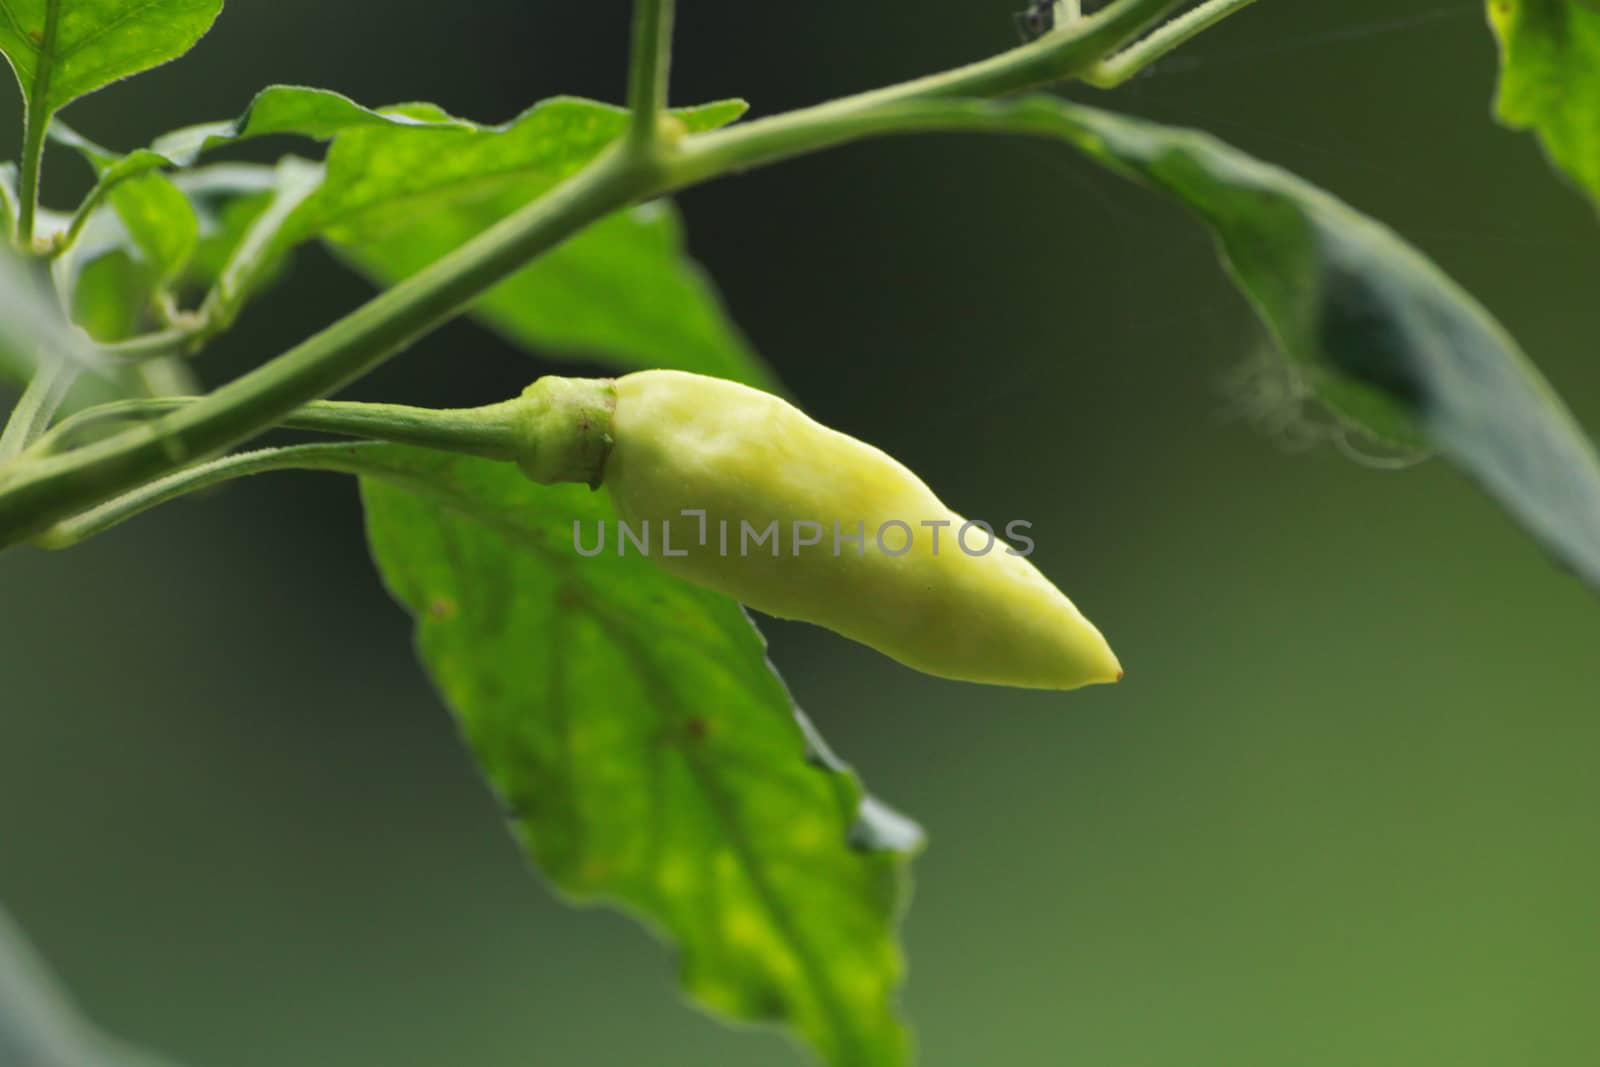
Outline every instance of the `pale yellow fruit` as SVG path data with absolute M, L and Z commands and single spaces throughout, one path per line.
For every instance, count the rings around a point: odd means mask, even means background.
M 652 559 L 669 571 L 770 615 L 815 623 L 850 637 L 918 670 L 947 678 L 1026 688 L 1067 689 L 1119 680 L 1123 669 L 1100 632 L 1030 562 L 998 543 L 984 555 L 967 554 L 956 541 L 963 521 L 908 469 L 876 448 L 821 425 L 782 399 L 735 383 L 681 372 L 648 370 L 616 380 L 610 451 L 600 476 L 622 519 L 636 530 L 649 523 Z M 775 521 L 781 536 L 776 558 L 767 545 L 742 543 L 745 524 L 758 533 Z M 792 534 L 796 522 L 821 526 L 821 543 L 800 548 Z M 864 531 L 864 555 L 848 539 L 835 545 L 835 524 L 845 537 Z M 912 534 L 909 552 L 894 556 L 907 541 L 901 529 L 885 523 L 903 523 Z M 942 522 L 937 554 L 927 522 Z M 973 529 L 967 543 L 978 551 L 987 536 Z M 684 509 L 704 510 L 705 543 L 701 544 L 702 521 Z M 669 542 L 662 544 L 662 523 L 668 524 Z M 800 540 L 815 533 L 804 524 Z

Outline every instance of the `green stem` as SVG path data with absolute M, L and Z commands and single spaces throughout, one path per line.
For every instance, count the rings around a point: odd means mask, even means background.
M 50 115 L 44 108 L 31 102 L 25 103 L 25 124 L 20 173 L 19 204 L 16 244 L 25 254 L 33 252 L 35 223 L 39 202 L 38 190 L 46 132 Z
M 291 156 L 281 161 L 275 169 L 275 183 L 271 201 L 250 225 L 244 237 L 233 250 L 203 302 L 191 328 L 200 342 L 230 327 L 249 295 L 260 285 L 263 276 L 284 252 L 282 230 L 297 209 L 322 183 L 324 172 L 322 167 Z
M 67 253 L 76 243 L 84 228 L 94 213 L 104 201 L 111 188 L 116 182 L 104 184 L 97 182 L 96 186 L 88 193 L 73 214 L 66 229 L 58 243 L 51 250 L 51 256 L 61 256 Z
M 961 68 L 686 139 L 669 163 L 670 187 L 681 188 L 722 174 L 780 161 L 868 136 L 900 132 L 894 121 L 900 105 L 961 98 L 1002 96 L 1076 77 L 1141 33 L 1180 4 L 1182 0 L 1122 0 L 1095 14 L 1086 16 L 1027 45 Z
M 45 431 L 77 376 L 77 369 L 63 360 L 46 356 L 40 362 L 34 374 L 0 434 L 0 466 L 12 460 Z
M 45 142 L 51 115 L 48 98 L 55 57 L 60 0 L 45 0 L 43 28 L 36 50 L 34 76 L 26 94 L 19 197 L 20 202 L 17 243 L 25 253 L 33 252 L 35 223 L 39 202 L 38 190 Z
M 120 365 L 135 365 L 166 357 L 185 354 L 195 342 L 196 332 L 192 326 L 176 326 L 158 331 L 140 335 L 121 341 L 101 343 L 95 346 L 95 350 Z
M 657 142 L 659 120 L 667 105 L 675 0 L 636 0 L 635 7 L 628 101 L 632 116 L 629 139 L 635 147 L 649 147 Z
M 199 396 L 203 391 L 187 360 L 178 356 L 171 356 L 146 361 L 130 369 L 131 380 L 141 396 L 150 398 L 171 397 L 195 398 Z
M 37 537 L 39 547 L 58 549 L 74 546 L 150 509 L 190 493 L 243 477 L 278 470 L 312 470 L 362 475 L 380 473 L 383 468 L 366 462 L 368 452 L 385 446 L 369 444 L 312 444 L 240 453 L 182 469 L 56 525 Z
M 1121 85 L 1152 64 L 1234 13 L 1256 2 L 1256 0 L 1206 0 L 1206 2 L 1167 23 L 1136 44 L 1092 67 L 1082 75 L 1082 81 L 1099 88 L 1108 89 Z
M 514 462 L 526 449 L 527 421 L 519 415 L 520 403 L 516 400 L 471 409 L 433 409 L 401 405 L 338 401 L 315 401 L 302 406 L 277 423 L 284 428 L 342 435 L 467 454 L 490 459 Z M 29 450 L 30 458 L 60 454 L 99 429 L 148 420 L 160 415 L 183 410 L 202 402 L 202 398 L 174 396 L 116 401 L 88 408 L 65 419 Z
M 585 226 L 650 192 L 648 177 L 610 151 L 581 172 L 464 245 L 282 355 L 182 409 L 83 449 L 21 465 L 0 483 L 0 548 L 26 540 L 68 517 L 196 459 L 212 455 L 278 422 L 306 402 L 337 390 L 444 321 L 497 282 Z
M 335 391 L 452 316 L 500 280 L 587 225 L 631 203 L 725 174 L 879 133 L 938 126 L 939 118 L 903 112 L 903 105 L 962 97 L 1003 95 L 1075 76 L 1135 38 L 1182 0 L 1119 0 L 1109 7 L 1020 48 L 965 67 L 723 131 L 684 139 L 664 158 L 618 146 L 539 199 L 294 348 L 188 406 L 80 450 L 16 465 L 0 479 L 0 549 L 24 541 L 69 517 L 200 458 L 213 455 L 273 425 L 305 403 Z M 662 46 L 665 8 L 657 6 L 653 41 Z M 645 63 L 655 74 L 649 84 L 661 85 L 665 68 Z

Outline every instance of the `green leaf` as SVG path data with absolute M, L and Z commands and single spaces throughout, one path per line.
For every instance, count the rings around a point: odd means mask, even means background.
M 143 173 L 108 188 L 103 176 L 120 165 L 124 157 L 99 145 L 59 121 L 51 123 L 50 139 L 81 154 L 103 181 L 70 223 L 54 225 L 53 230 L 78 230 L 73 244 L 59 253 L 53 266 L 57 287 L 71 307 L 73 319 L 101 342 L 120 340 L 137 333 L 157 296 L 184 270 L 198 243 L 200 222 L 187 196 L 160 173 Z
M 326 141 L 347 130 L 367 126 L 472 125 L 430 105 L 404 104 L 376 110 L 367 108 L 334 91 L 300 86 L 274 85 L 259 92 L 240 118 L 183 128 L 155 139 L 148 151 L 176 166 L 190 166 L 201 153 L 223 145 L 269 135 L 292 135 Z
M 259 92 L 239 118 L 181 128 L 156 138 L 149 146 L 123 155 L 96 145 L 56 121 L 49 130 L 51 139 L 80 151 L 95 168 L 100 182 L 89 198 L 98 199 L 112 187 L 150 171 L 193 166 L 205 151 L 269 135 L 292 135 L 325 141 L 348 129 L 364 126 L 471 125 L 451 116 L 432 105 L 402 104 L 376 110 L 366 108 L 333 91 L 298 86 L 274 85 Z
M 560 97 L 539 103 L 503 126 L 483 126 L 474 124 L 372 127 L 348 130 L 336 138 L 327 158 L 328 176 L 322 191 L 304 208 L 300 222 L 307 233 L 319 233 L 343 244 L 359 244 L 408 229 L 420 214 L 466 201 L 509 196 L 519 205 L 550 189 L 589 162 L 626 131 L 626 110 L 578 98 Z M 744 110 L 741 102 L 723 102 L 673 112 L 693 132 L 715 128 L 735 119 Z
M 10 918 L 0 910 L 0 1064 L 17 1067 L 158 1067 L 167 1062 L 130 1048 L 105 1036 L 91 1023 L 84 1019 Z
M 92 209 L 83 217 L 80 235 L 52 264 L 58 290 L 70 294 L 75 320 L 101 342 L 128 338 L 132 333 L 161 328 L 163 321 L 145 314 L 170 298 L 205 294 L 200 308 L 208 335 L 228 328 L 247 299 L 278 276 L 290 247 L 278 239 L 278 229 L 321 180 L 321 165 L 287 155 L 275 165 L 223 164 L 166 174 L 142 174 L 112 188 L 108 204 Z M 140 314 L 130 319 L 128 309 L 137 308 Z
M 13 67 L 27 106 L 51 114 L 67 103 L 115 81 L 172 60 L 190 49 L 208 30 L 221 10 L 221 0 L 3 0 L 0 4 L 0 50 Z
M 567 354 L 636 367 L 671 367 L 770 387 L 772 378 L 726 315 L 715 288 L 684 248 L 681 218 L 670 202 L 658 201 L 610 216 L 545 255 L 537 264 L 517 273 L 487 293 L 474 307 L 474 314 L 507 339 L 527 347 L 555 349 Z M 341 258 L 383 285 L 393 284 L 413 274 L 491 225 L 514 207 L 502 200 L 468 203 L 427 213 L 399 233 L 362 243 L 332 245 Z
M 330 91 L 292 86 L 272 86 L 258 93 L 245 113 L 236 120 L 192 126 L 160 137 L 150 146 L 125 155 L 97 144 L 59 121 L 50 123 L 49 139 L 78 152 L 93 168 L 98 180 L 81 204 L 73 223 L 80 228 L 107 201 L 125 222 L 129 245 L 156 267 L 153 291 L 181 278 L 188 287 L 206 289 L 221 282 L 214 312 L 221 326 L 233 318 L 247 297 L 273 277 L 295 240 L 277 230 L 320 179 L 320 170 L 312 178 L 313 165 L 287 156 L 263 186 L 279 195 L 253 199 L 248 208 L 229 197 L 226 220 L 205 214 L 205 205 L 191 206 L 178 190 L 194 184 L 181 177 L 172 182 L 155 172 L 168 168 L 188 168 L 208 149 L 247 139 L 276 134 L 294 134 L 324 140 L 347 128 L 364 125 L 462 124 L 431 105 L 404 104 L 374 112 Z M 275 204 L 271 234 L 259 233 L 244 259 L 228 264 L 248 235 L 246 220 L 267 209 Z M 191 256 L 203 257 L 196 271 L 185 271 Z M 235 164 L 232 174 L 248 173 L 249 167 Z M 210 168 L 216 174 L 229 172 L 224 168 Z
M 728 1019 L 783 1024 L 802 1036 L 834 1067 L 889 1067 L 907 1062 L 907 1037 L 893 1010 L 902 966 L 893 931 L 905 892 L 906 855 L 921 844 L 916 827 L 864 798 L 854 776 L 811 739 L 750 622 L 734 602 L 675 580 L 638 555 L 582 558 L 573 550 L 574 521 L 594 537 L 595 523 L 614 520 L 606 495 L 577 487 L 536 487 L 509 465 L 394 447 L 384 453 L 390 472 L 363 481 L 372 551 L 391 591 L 417 619 L 420 655 L 454 712 L 479 764 L 508 812 L 518 839 L 550 881 L 575 902 L 608 901 L 632 912 L 677 944 L 684 986 L 696 1001 Z
M 258 210 L 248 209 L 248 214 L 236 213 L 231 220 L 224 217 L 222 237 L 227 243 L 225 258 L 221 260 L 201 310 L 213 330 L 222 329 L 233 322 L 249 298 L 276 276 L 294 243 L 284 234 L 299 207 L 321 184 L 323 171 L 319 165 L 288 155 L 273 168 L 271 191 Z M 240 226 L 236 234 L 227 227 Z
M 626 111 L 589 101 L 560 97 L 541 104 L 501 127 L 366 127 L 341 133 L 330 150 L 325 185 L 303 208 L 297 223 L 306 234 L 319 233 L 349 262 L 385 286 L 409 276 L 568 177 L 624 132 Z M 570 355 L 606 358 L 633 367 L 672 367 L 763 384 L 772 380 L 726 315 L 712 286 L 684 251 L 680 222 L 670 205 L 658 203 L 618 214 L 581 234 L 501 284 L 476 305 L 474 313 L 511 340 L 530 347 L 555 348 Z M 713 128 L 738 118 L 745 105 L 732 101 L 674 112 L 692 132 Z
M 173 182 L 186 194 L 196 213 L 199 225 L 196 247 L 181 282 L 185 288 L 205 291 L 215 284 L 260 216 L 277 198 L 280 172 L 271 165 L 227 163 L 176 173 Z M 281 269 L 281 256 L 263 275 L 257 284 L 266 282 Z
M 140 330 L 153 288 L 151 273 L 146 265 L 137 261 L 124 249 L 116 249 L 89 262 L 78 272 L 72 294 L 72 319 L 99 342 L 109 343 L 128 339 Z
M 240 119 L 185 128 L 125 157 L 88 141 L 57 122 L 50 136 L 85 155 L 101 179 L 85 205 L 154 169 L 189 165 L 203 150 L 242 139 L 280 133 L 333 139 L 325 185 L 284 221 L 263 255 L 275 263 L 296 243 L 321 235 L 344 260 L 386 286 L 409 276 L 569 176 L 620 136 L 626 125 L 626 111 L 585 100 L 557 97 L 500 126 L 484 126 L 453 117 L 433 104 L 414 103 L 369 110 L 334 92 L 276 85 L 260 93 Z M 586 231 L 492 290 L 472 310 L 490 326 L 517 344 L 641 367 L 670 366 L 768 386 L 774 381 L 727 316 L 713 285 L 684 250 L 681 222 L 670 204 L 662 203 L 619 213 Z M 692 133 L 724 125 L 743 115 L 743 101 L 724 101 L 673 112 Z
M 1497 106 L 1499 119 L 1509 127 L 1535 131 L 1550 157 L 1600 204 L 1600 5 L 1591 0 L 1488 0 L 1489 14 L 1501 46 L 1502 65 Z
M 139 251 L 157 279 L 163 283 L 181 272 L 193 253 L 198 239 L 199 225 L 198 219 L 187 198 L 168 178 L 159 173 L 148 173 L 119 185 L 109 193 L 110 203 L 127 228 L 135 248 Z
M 1231 273 L 1295 366 L 1333 411 L 1374 435 L 1393 441 L 1425 440 L 1470 474 L 1532 534 L 1593 586 L 1600 588 L 1600 465 L 1590 441 L 1554 392 L 1489 312 L 1397 234 L 1288 172 L 1253 159 L 1211 137 L 1050 100 L 1038 100 L 1004 112 L 1008 123 L 1058 132 L 1100 161 L 1178 198 L 1212 227 Z

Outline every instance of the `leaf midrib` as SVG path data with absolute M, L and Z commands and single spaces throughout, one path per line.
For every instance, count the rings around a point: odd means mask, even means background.
M 44 115 L 42 123 L 47 123 L 54 109 L 49 102 L 49 84 L 54 73 L 56 42 L 60 19 L 59 14 L 60 0 L 45 0 L 45 19 L 40 38 L 34 48 L 36 59 L 32 88 L 29 95 L 28 108 L 38 108 Z M 32 38 L 24 37 L 31 42 Z

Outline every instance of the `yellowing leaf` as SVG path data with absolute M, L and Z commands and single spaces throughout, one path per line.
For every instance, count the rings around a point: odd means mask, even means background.
M 921 844 L 916 827 L 864 797 L 855 776 L 821 746 L 766 660 L 762 638 L 734 602 L 679 581 L 638 555 L 582 558 L 573 550 L 573 522 L 614 521 L 606 495 L 575 486 L 537 487 L 510 465 L 397 448 L 367 449 L 368 461 L 391 469 L 362 481 L 373 554 L 390 588 L 416 619 L 420 652 L 522 843 L 542 872 L 569 897 L 624 906 L 670 939 L 680 954 L 683 986 L 699 1004 L 726 1018 L 780 1024 L 798 1034 L 833 1067 L 898 1067 L 908 1061 L 908 1038 L 894 1010 L 902 963 L 893 932 L 905 891 L 906 856 Z

